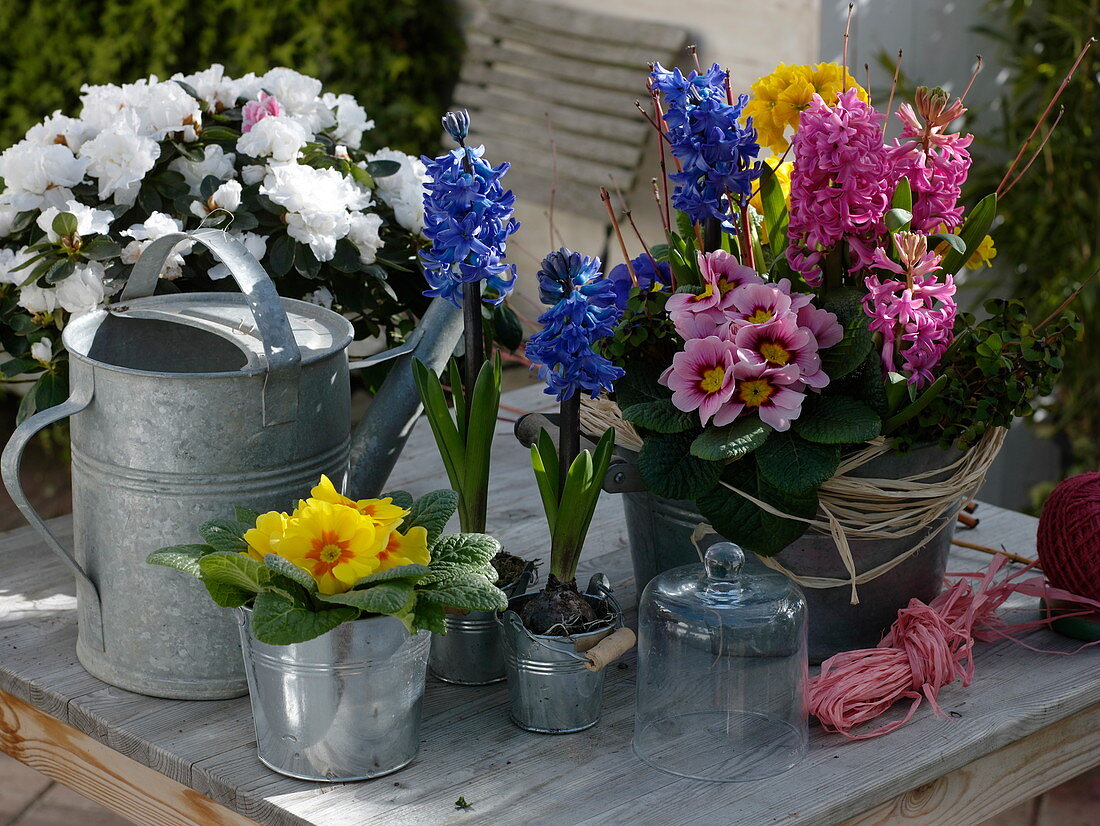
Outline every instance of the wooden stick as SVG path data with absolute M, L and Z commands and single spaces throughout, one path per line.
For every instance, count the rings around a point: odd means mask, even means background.
M 969 529 L 977 527 L 979 523 L 979 519 L 965 512 L 961 512 L 957 514 L 958 521 L 964 526 Z
M 1010 553 L 1003 549 L 996 549 L 986 546 L 957 539 L 953 539 L 951 544 L 961 547 L 982 552 L 993 556 L 1000 555 L 1006 556 L 1010 560 L 1021 564 L 1030 565 L 1037 561 L 1017 554 Z M 1037 563 L 1035 568 L 1039 569 Z

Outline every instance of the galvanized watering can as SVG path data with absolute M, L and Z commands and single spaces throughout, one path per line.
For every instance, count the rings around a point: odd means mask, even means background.
M 70 355 L 70 397 L 62 404 L 32 416 L 15 430 L 0 460 L 3 480 L 15 504 L 76 575 L 79 619 L 78 658 L 90 673 L 110 684 L 143 694 L 180 699 L 211 699 L 239 696 L 247 690 L 238 636 L 233 619 L 181 573 L 143 563 L 148 554 L 159 547 L 198 542 L 196 528 L 205 521 L 230 515 L 233 504 L 261 511 L 291 507 L 325 472 L 340 488 L 349 472 L 349 449 L 354 450 L 352 490 L 362 497 L 379 492 L 420 409 L 409 363 L 414 355 L 437 370 L 451 353 L 461 331 L 461 314 L 436 300 L 407 345 L 350 366 L 355 368 L 400 356 L 351 444 L 347 347 L 352 339 L 352 325 L 337 313 L 303 302 L 280 298 L 267 274 L 242 244 L 218 229 L 168 235 L 150 244 L 134 268 L 118 304 L 77 317 L 64 329 L 63 342 Z M 64 548 L 32 507 L 18 481 L 22 451 L 38 431 L 71 416 L 74 551 Z M 152 295 L 167 256 L 185 240 L 205 245 L 227 265 L 243 293 Z

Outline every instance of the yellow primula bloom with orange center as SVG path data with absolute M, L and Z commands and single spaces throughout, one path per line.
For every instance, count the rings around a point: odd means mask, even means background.
M 788 66 L 781 64 L 770 74 L 760 78 L 751 86 L 751 98 L 743 113 L 747 117 L 752 117 L 754 126 L 757 130 L 759 143 L 781 154 L 789 148 L 789 142 L 785 132 L 787 128 L 797 129 L 801 112 L 808 108 L 816 92 L 829 107 L 836 104 L 838 94 L 846 89 L 855 88 L 860 101 L 869 102 L 869 96 L 844 67 L 834 63 L 822 63 L 815 66 L 807 65 Z
M 261 563 L 267 554 L 279 554 L 278 547 L 284 535 L 289 517 L 284 513 L 273 511 L 258 516 L 255 527 L 245 532 L 244 538 L 249 547 L 247 554 Z
M 427 532 L 425 528 L 420 526 L 414 526 L 405 535 L 395 530 L 390 532 L 388 536 L 382 537 L 384 543 L 378 553 L 380 564 L 379 570 L 387 570 L 395 567 L 414 564 L 427 565 L 430 560 L 429 552 L 427 546 Z
M 353 500 L 339 493 L 329 478 L 322 474 L 319 484 L 310 491 L 312 499 L 336 505 L 341 505 L 356 509 L 361 513 L 372 518 L 378 527 L 385 530 L 395 527 L 408 515 L 409 511 L 393 504 L 392 498 Z
M 361 579 L 381 569 L 380 553 L 388 534 L 379 531 L 373 519 L 359 512 L 356 508 L 311 499 L 303 504 L 289 520 L 284 534 L 278 545 L 278 553 L 313 576 L 322 594 L 335 594 L 345 592 Z

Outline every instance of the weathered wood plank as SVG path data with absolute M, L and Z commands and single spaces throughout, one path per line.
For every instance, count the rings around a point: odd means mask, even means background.
M 506 110 L 484 110 L 478 112 L 471 127 L 471 143 L 484 143 L 491 150 L 501 138 L 522 143 L 527 153 L 536 152 L 550 158 L 552 146 L 560 159 L 571 157 L 581 158 L 629 173 L 639 166 L 645 135 L 640 133 L 641 140 L 632 146 L 621 140 L 612 140 L 580 135 L 559 129 L 557 113 L 536 119 L 515 116 Z
M 673 50 L 683 46 L 685 34 L 683 29 L 658 23 L 590 12 L 584 10 L 522 0 L 489 0 L 486 6 L 489 15 L 523 28 L 541 29 L 578 38 L 584 38 L 600 42 L 629 42 L 663 50 Z
M 143 826 L 210 826 L 217 823 L 226 826 L 255 826 L 254 822 L 210 801 L 194 791 L 141 764 L 124 757 L 106 746 L 10 694 L 0 692 L 0 747 L 3 751 L 113 811 Z
M 614 91 L 619 94 L 638 96 L 646 93 L 645 84 L 649 70 L 645 62 L 631 68 L 605 65 L 598 58 L 586 60 L 539 51 L 537 45 L 513 45 L 480 35 L 475 28 L 467 35 L 467 50 L 465 59 L 484 62 L 497 68 L 514 67 L 525 73 L 533 73 L 544 76 L 547 82 L 569 81 Z
M 885 804 L 845 822 L 845 826 L 975 826 L 1100 764 L 1100 706 L 1093 706 L 1087 709 L 974 761 L 962 768 L 903 794 Z
M 654 48 L 629 42 L 603 42 L 596 46 L 588 40 L 578 38 L 570 34 L 561 34 L 543 29 L 536 29 L 488 16 L 466 33 L 468 37 L 477 35 L 536 46 L 543 51 L 588 62 L 596 61 L 608 65 L 629 68 L 636 71 L 648 70 L 648 64 L 655 59 L 664 59 L 665 55 L 655 55 Z M 688 38 L 685 32 L 681 47 Z
M 568 82 L 560 82 L 532 75 L 521 74 L 491 67 L 482 62 L 467 62 L 463 66 L 460 77 L 463 83 L 495 87 L 502 87 L 527 95 L 532 99 L 545 104 L 562 105 L 595 113 L 609 112 L 623 118 L 630 117 L 633 110 L 632 100 L 619 93 Z
M 550 105 L 543 101 L 521 94 L 509 94 L 507 90 L 464 83 L 459 83 L 456 87 L 454 98 L 456 105 L 478 112 L 504 111 L 526 118 L 530 121 L 544 124 L 550 114 L 555 129 L 612 140 L 621 140 L 631 143 L 641 142 L 652 129 L 635 110 L 625 111 L 620 105 L 614 112 L 602 113 L 573 108 L 567 104 L 557 103 Z
M 513 191 L 520 202 L 516 215 L 521 221 L 540 205 L 547 209 L 553 189 L 555 210 L 565 210 L 605 222 L 607 217 L 606 210 L 600 198 L 599 187 L 601 183 L 605 186 L 610 185 L 606 176 L 600 181 L 581 182 L 559 179 L 555 182 L 550 175 L 536 175 L 519 166 L 510 170 L 504 181 L 505 186 Z

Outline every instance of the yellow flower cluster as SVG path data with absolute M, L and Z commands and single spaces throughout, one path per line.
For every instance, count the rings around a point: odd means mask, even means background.
M 745 116 L 752 116 L 759 136 L 759 144 L 767 146 L 777 153 L 784 153 L 789 146 L 786 128 L 797 129 L 801 112 L 808 108 L 815 93 L 820 95 L 826 105 L 835 105 L 838 95 L 846 89 L 855 88 L 860 99 L 866 103 L 869 99 L 867 93 L 855 80 L 854 76 L 841 65 L 834 63 L 823 63 L 815 65 L 780 65 L 770 74 L 760 78 L 751 87 L 752 98 L 744 111 Z
M 266 554 L 277 554 L 308 572 L 315 580 L 321 593 L 330 595 L 345 592 L 363 577 L 398 566 L 412 564 L 428 565 L 427 531 L 422 527 L 413 527 L 404 535 L 396 528 L 409 512 L 393 503 L 391 498 L 354 500 L 340 494 L 326 475 L 291 515 L 275 511 L 259 515 L 255 527 L 246 532 L 244 538 L 249 546 L 249 555 L 261 561 Z
M 975 270 L 992 266 L 991 261 L 996 257 L 997 253 L 992 236 L 986 235 L 980 244 L 970 255 L 965 263 L 966 269 Z M 943 242 L 935 250 L 941 257 L 947 254 L 949 248 L 947 243 Z M 941 223 L 936 231 L 943 233 L 948 231 L 946 225 Z M 956 235 L 961 232 L 961 227 L 952 231 Z

